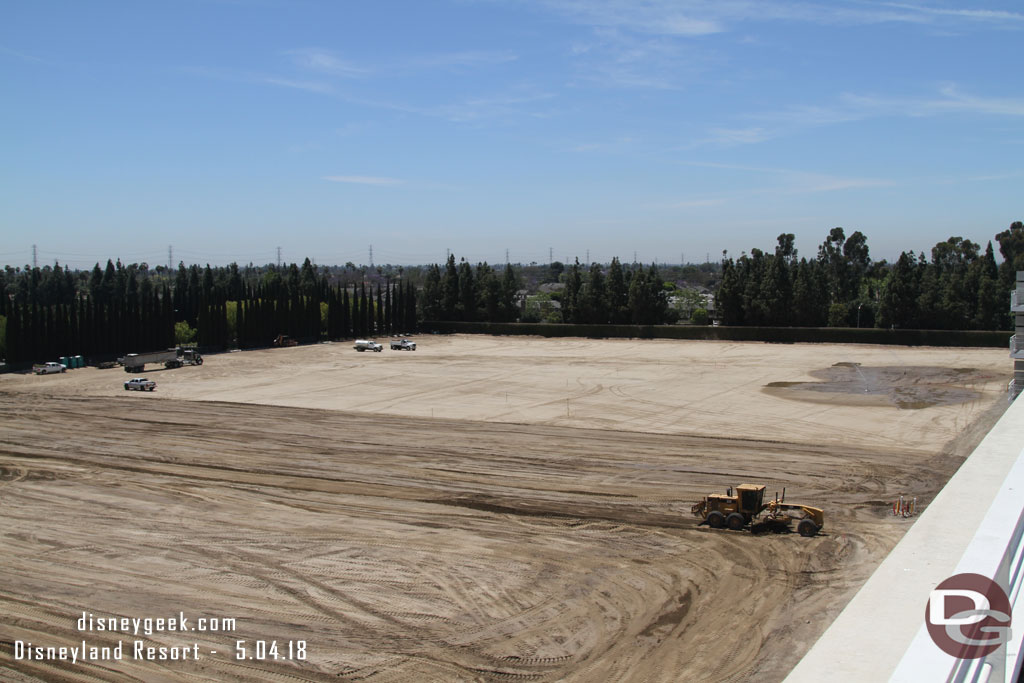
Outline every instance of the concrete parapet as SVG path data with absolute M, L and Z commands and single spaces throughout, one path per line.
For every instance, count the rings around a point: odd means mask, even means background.
M 1024 520 L 1024 401 L 1015 401 L 822 636 L 788 676 L 785 683 L 815 683 L 825 680 L 860 681 L 922 681 L 973 680 L 955 673 L 956 660 L 944 654 L 928 637 L 925 627 L 925 612 L 931 590 L 944 580 L 958 573 L 975 572 L 997 579 L 1009 547 L 1012 562 L 1018 562 L 1011 599 L 1019 595 L 1020 569 L 1019 564 L 1021 532 Z M 1014 629 L 1016 645 L 1011 645 L 1011 654 L 1018 650 L 1024 617 L 1016 606 Z M 997 675 L 989 680 L 1003 682 Z

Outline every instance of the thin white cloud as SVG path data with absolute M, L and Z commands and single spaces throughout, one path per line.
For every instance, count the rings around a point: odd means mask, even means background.
M 767 194 L 807 194 L 876 187 L 890 187 L 896 185 L 895 181 L 885 178 L 846 177 L 787 168 L 763 167 L 712 162 L 682 161 L 681 165 L 728 171 L 738 171 L 763 176 L 770 180 L 761 188 L 751 187 L 742 192 L 743 196 Z
M 697 142 L 701 144 L 713 144 L 723 146 L 732 146 L 744 144 L 750 144 L 762 142 L 778 136 L 778 132 L 757 126 L 745 128 L 714 128 L 709 131 L 709 136 Z
M 512 62 L 519 58 L 516 54 L 506 51 L 463 51 L 458 52 L 419 56 L 412 59 L 410 65 L 417 68 L 473 67 L 494 65 Z
M 314 81 L 300 81 L 269 76 L 259 79 L 264 83 L 277 86 L 314 92 L 324 94 L 330 94 L 334 92 L 333 86 L 325 83 Z
M 355 77 L 362 76 L 368 73 L 367 69 L 356 66 L 338 57 L 331 51 L 319 48 L 302 48 L 285 51 L 295 64 L 300 67 L 331 75 L 347 77 Z
M 669 205 L 672 208 L 698 208 L 721 205 L 725 203 L 725 199 L 719 198 L 706 198 L 704 199 L 700 199 L 686 200 L 675 202 Z
M 553 99 L 553 94 L 526 88 L 511 88 L 506 91 L 466 98 L 459 102 L 429 107 L 408 107 L 404 110 L 461 123 L 515 116 L 527 115 L 537 117 L 545 117 L 545 113 L 536 109 L 535 104 Z
M 1024 14 L 1009 11 L 971 8 L 938 8 L 923 4 L 848 0 L 791 2 L 787 0 L 651 0 L 641 3 L 629 0 L 546 0 L 543 6 L 578 23 L 595 27 L 610 27 L 650 34 L 691 37 L 725 32 L 742 23 L 780 21 L 808 23 L 822 25 L 866 25 L 884 23 L 899 23 L 929 25 L 949 25 L 961 28 L 964 21 L 989 25 L 1003 22 L 1024 23 Z
M 388 177 L 366 176 L 325 176 L 321 178 L 331 182 L 383 186 L 391 186 L 404 184 L 404 180 Z
M 1024 98 L 1003 98 L 981 97 L 962 93 L 955 85 L 946 85 L 941 90 L 942 99 L 929 101 L 925 103 L 926 108 L 939 112 L 944 111 L 963 111 L 982 114 L 1017 116 L 1024 116 Z
M 1002 10 L 950 8 L 939 8 L 922 5 L 895 3 L 880 3 L 881 5 L 919 13 L 936 17 L 949 17 L 972 20 L 983 22 L 1024 22 L 1024 14 Z
M 723 28 L 714 17 L 709 17 L 703 3 L 657 1 L 640 3 L 617 0 L 549 0 L 544 4 L 549 8 L 581 24 L 597 27 L 620 28 L 648 34 L 680 36 L 699 36 L 721 32 Z
M 1024 15 L 1010 11 L 967 8 L 936 8 L 924 4 L 851 0 L 646 0 L 544 0 L 519 1 L 531 9 L 539 8 L 592 31 L 593 39 L 574 38 L 566 51 L 574 60 L 582 81 L 607 87 L 639 89 L 679 89 L 694 82 L 712 66 L 717 56 L 706 48 L 708 40 L 719 34 L 740 30 L 748 41 L 754 38 L 759 26 L 776 23 L 852 27 L 891 24 L 917 26 L 933 31 L 949 31 L 959 33 L 971 28 L 986 30 L 1024 28 Z
M 42 62 L 43 59 L 34 55 L 8 48 L 4 46 L 0 46 L 0 54 L 6 54 L 28 62 Z
M 821 174 L 794 173 L 788 182 L 788 186 L 781 191 L 791 194 L 806 194 L 878 187 L 890 187 L 895 185 L 894 181 L 877 178 L 854 178 L 840 177 Z
M 805 129 L 882 117 L 925 117 L 960 113 L 993 116 L 1024 117 L 1024 98 L 990 97 L 966 93 L 953 83 L 940 87 L 936 96 L 895 97 L 846 93 L 838 97 L 835 103 L 827 105 L 797 105 L 782 110 L 745 114 L 738 118 L 757 121 L 756 125 L 733 128 L 718 127 L 710 128 L 704 136 L 683 144 L 679 148 L 685 150 L 706 146 L 729 147 L 762 142 L 799 133 Z

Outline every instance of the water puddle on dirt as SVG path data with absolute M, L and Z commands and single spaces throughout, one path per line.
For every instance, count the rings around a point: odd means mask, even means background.
M 819 381 L 776 381 L 765 384 L 761 391 L 787 399 L 853 405 L 895 406 L 900 409 L 915 410 L 940 405 L 958 404 L 978 399 L 982 394 L 973 387 L 996 379 L 994 374 L 971 368 L 948 368 L 929 366 L 864 366 L 855 362 L 839 362 L 829 367 L 809 372 Z

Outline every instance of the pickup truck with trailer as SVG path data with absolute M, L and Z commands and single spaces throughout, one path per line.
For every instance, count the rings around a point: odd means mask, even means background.
M 156 387 L 156 382 L 144 378 L 134 378 L 124 382 L 124 390 L 153 391 Z
M 142 372 L 146 363 L 161 363 L 168 369 L 181 367 L 185 365 L 202 365 L 203 361 L 202 357 L 196 349 L 178 347 L 178 348 L 139 354 L 128 354 L 122 358 L 118 359 L 124 366 L 126 372 L 131 373 Z
M 355 340 L 354 346 L 353 348 L 357 351 L 362 352 L 367 350 L 372 351 L 379 352 L 383 350 L 383 346 L 375 341 L 369 340 Z
M 63 364 L 55 362 L 48 362 L 46 363 L 33 365 L 32 370 L 36 375 L 49 374 L 53 374 L 66 372 L 67 366 Z
M 400 340 L 392 340 L 390 343 L 391 350 L 401 350 L 416 351 L 416 343 L 407 339 L 402 339 Z

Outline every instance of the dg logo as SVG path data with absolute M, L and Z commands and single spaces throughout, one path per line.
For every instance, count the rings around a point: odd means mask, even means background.
M 965 573 L 950 577 L 941 583 L 931 592 L 925 615 L 928 632 L 938 647 L 951 656 L 962 659 L 974 659 L 984 657 L 996 650 L 1011 638 L 1011 607 L 1006 593 L 992 580 L 982 575 L 971 573 Z

